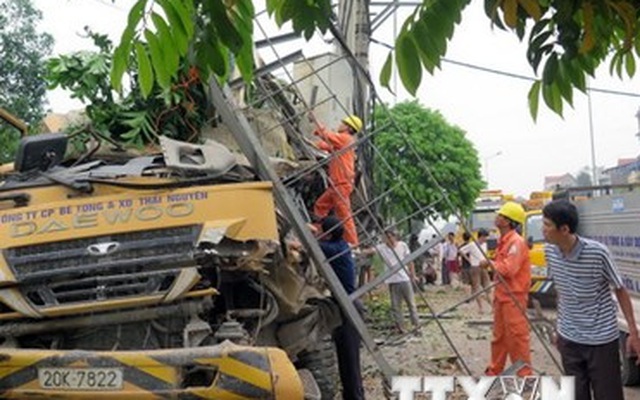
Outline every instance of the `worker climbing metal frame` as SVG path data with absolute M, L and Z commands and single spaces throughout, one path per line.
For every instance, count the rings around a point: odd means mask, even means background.
M 343 36 L 339 26 L 347 26 L 350 21 L 333 19 L 330 31 L 342 54 L 321 66 L 313 66 L 311 74 L 300 77 L 293 76 L 289 63 L 293 60 L 312 65 L 299 51 L 293 56 L 281 56 L 276 48 L 278 41 L 270 38 L 260 19 L 256 18 L 255 25 L 264 38 L 260 42 L 260 47 L 270 49 L 275 56 L 275 61 L 257 71 L 256 96 L 244 104 L 229 89 L 212 82 L 210 91 L 213 102 L 222 120 L 232 133 L 238 145 L 262 179 L 272 181 L 278 207 L 285 215 L 342 308 L 345 316 L 353 323 L 376 363 L 388 387 L 397 370 L 389 363 L 369 332 L 362 318 L 352 302 L 382 284 L 387 278 L 417 259 L 437 244 L 439 238 L 426 243 L 403 259 L 395 253 L 396 265 L 349 296 L 343 288 L 309 228 L 309 210 L 304 209 L 304 202 L 295 201 L 295 184 L 318 173 L 326 184 L 331 184 L 323 169 L 332 159 L 353 148 L 376 168 L 377 173 L 383 172 L 393 178 L 394 186 L 379 189 L 373 193 L 361 182 L 355 188 L 352 196 L 355 200 L 352 214 L 358 228 L 362 246 L 374 246 L 376 239 L 384 232 L 411 218 L 418 217 L 426 221 L 432 221 L 434 204 L 422 204 L 409 190 L 406 180 L 393 169 L 375 145 L 375 137 L 389 126 L 375 126 L 369 121 L 350 147 L 329 155 L 284 177 L 277 174 L 259 139 L 263 134 L 279 126 L 266 127 L 263 131 L 256 131 L 246 118 L 245 112 L 258 104 L 268 104 L 280 113 L 279 125 L 286 129 L 288 140 L 298 145 L 299 157 L 315 160 L 318 154 L 309 144 L 309 135 L 317 123 L 315 118 L 305 121 L 322 103 L 335 102 L 345 118 L 357 109 L 365 113 L 372 105 L 356 100 L 353 105 L 343 104 L 333 93 L 331 86 L 319 76 L 319 72 L 340 62 L 347 62 L 355 79 L 354 90 L 365 90 L 375 99 L 375 87 L 366 69 L 354 54 Z M 485 292 L 488 288 L 471 295 L 458 303 L 440 312 L 436 312 L 422 292 L 416 290 L 420 303 L 428 309 L 431 318 L 419 327 L 434 322 L 451 350 L 455 353 L 458 364 L 465 375 L 480 375 L 483 371 L 471 371 L 443 324 L 440 318 Z M 378 218 L 380 204 L 400 191 L 409 197 L 415 208 L 405 219 L 388 224 Z M 430 166 L 419 156 L 405 132 L 392 121 L 394 128 L 402 134 L 409 156 L 425 171 L 431 182 L 441 193 L 440 201 L 445 203 L 454 215 L 463 220 L 444 190 L 432 174 Z M 320 99 L 306 99 L 299 87 L 302 81 L 311 77 L 315 78 L 330 95 Z M 298 108 L 283 108 L 275 98 L 286 93 L 295 93 Z M 260 81 L 261 77 L 275 72 L 281 73 L 282 86 L 269 86 Z M 559 369 L 560 365 L 544 341 L 540 341 Z M 364 179 L 374 179 L 370 168 Z M 432 225 L 440 237 L 440 232 Z M 533 332 L 540 338 L 538 331 Z

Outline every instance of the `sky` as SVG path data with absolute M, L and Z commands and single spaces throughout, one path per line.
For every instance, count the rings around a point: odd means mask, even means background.
M 423 82 L 416 96 L 423 105 L 441 112 L 448 122 L 463 129 L 477 150 L 482 164 L 482 174 L 489 187 L 525 197 L 532 191 L 543 190 L 544 177 L 569 173 L 576 174 L 585 167 L 591 168 L 592 160 L 591 140 L 593 136 L 596 166 L 613 167 L 620 158 L 637 157 L 639 153 L 638 120 L 635 116 L 640 107 L 640 98 L 592 92 L 590 117 L 587 95 L 575 92 L 574 109 L 566 108 L 563 119 L 541 105 L 538 120 L 534 123 L 528 111 L 527 95 L 531 82 L 493 74 L 445 62 L 433 77 L 424 72 Z M 520 43 L 515 35 L 492 27 L 482 8 L 482 1 L 475 0 L 466 10 L 448 48 L 446 59 L 533 78 L 533 72 L 526 60 L 526 46 Z M 91 42 L 80 36 L 86 24 L 99 33 L 107 33 L 117 42 L 123 29 L 131 0 L 117 0 L 114 5 L 108 0 L 34 0 L 34 5 L 43 12 L 44 19 L 40 25 L 41 30 L 51 33 L 56 41 L 53 54 L 62 54 L 91 47 Z M 632 80 L 611 78 L 605 65 L 588 85 L 595 88 L 640 94 L 640 76 Z M 50 107 L 56 113 L 79 108 L 80 104 L 69 99 L 66 93 L 57 91 L 49 95 Z M 376 81 L 388 50 L 377 44 L 371 44 L 371 71 Z M 393 43 L 393 19 L 389 18 L 385 25 L 372 35 L 375 39 L 389 44 Z M 398 81 L 397 98 L 384 89 L 378 89 L 384 101 L 391 103 L 411 98 Z M 398 12 L 399 25 L 410 10 L 405 9 Z M 314 46 L 304 46 L 305 56 L 313 56 L 307 53 Z M 299 40 L 291 46 L 303 46 Z

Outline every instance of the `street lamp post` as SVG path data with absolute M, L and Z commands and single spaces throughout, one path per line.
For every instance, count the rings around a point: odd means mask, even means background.
M 497 151 L 497 152 L 493 154 L 486 157 L 484 157 L 485 177 L 487 184 L 487 188 L 490 188 L 489 173 L 489 161 L 494 158 L 500 156 L 502 153 L 502 151 Z
M 596 165 L 595 140 L 594 135 L 593 112 L 591 97 L 591 90 L 587 89 L 588 108 L 589 126 L 589 132 L 591 148 L 591 161 L 592 177 L 592 181 L 593 185 L 598 185 L 598 179 Z
M 635 115 L 635 116 L 638 122 L 638 132 L 636 134 L 636 138 L 637 136 L 640 140 L 640 107 Z

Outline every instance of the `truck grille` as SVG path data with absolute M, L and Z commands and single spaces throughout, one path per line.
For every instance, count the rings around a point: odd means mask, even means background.
M 167 293 L 183 266 L 194 265 L 193 256 L 194 247 L 199 231 L 197 226 L 181 227 L 124 233 L 81 239 L 19 247 L 5 250 L 5 257 L 21 286 L 22 293 L 37 307 L 44 307 L 91 301 L 99 301 L 129 297 Z

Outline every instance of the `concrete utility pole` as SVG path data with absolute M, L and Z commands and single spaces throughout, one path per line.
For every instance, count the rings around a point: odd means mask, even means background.
M 365 128 L 372 128 L 370 119 L 372 99 L 368 81 L 363 72 L 369 73 L 369 49 L 371 34 L 371 25 L 369 5 L 369 0 L 339 0 L 339 27 L 344 36 L 346 44 L 355 57 L 355 61 L 359 64 L 360 68 L 355 65 L 351 65 L 354 79 L 353 84 L 353 95 L 351 107 L 353 113 L 361 117 L 365 124 Z M 358 150 L 358 162 L 363 178 L 359 183 L 360 189 L 367 198 L 371 195 L 373 188 L 373 169 L 374 157 L 373 150 L 368 146 L 361 146 Z M 336 46 L 343 56 L 348 56 L 342 46 Z M 354 206 L 358 207 L 360 205 L 355 201 Z
M 369 70 L 369 55 L 370 33 L 369 7 L 367 0 L 341 0 L 339 3 L 339 15 L 340 27 L 345 37 L 347 45 L 351 49 L 355 56 L 356 61 L 367 71 Z M 369 111 L 369 97 L 370 95 L 365 77 L 358 71 L 354 70 L 354 90 L 352 102 L 353 112 L 365 119 L 368 115 Z

